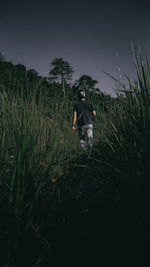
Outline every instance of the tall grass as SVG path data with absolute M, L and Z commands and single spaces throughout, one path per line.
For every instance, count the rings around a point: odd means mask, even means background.
M 1 201 L 6 204 L 2 207 L 2 212 L 8 220 L 7 221 L 6 231 L 4 239 L 8 241 L 8 253 L 7 257 L 9 266 L 14 266 L 15 259 L 21 236 L 23 232 L 27 232 L 30 227 L 34 225 L 34 217 L 37 212 L 40 195 L 45 185 L 50 191 L 50 186 L 60 178 L 63 173 L 63 169 L 61 161 L 67 161 L 70 156 L 72 147 L 69 142 L 72 138 L 72 144 L 76 145 L 76 141 L 71 135 L 71 117 L 66 118 L 68 106 L 64 99 L 51 99 L 47 100 L 46 92 L 40 92 L 37 99 L 36 93 L 27 97 L 23 94 L 15 95 L 8 91 L 3 90 L 0 94 L 0 112 L 1 116 L 0 125 L 0 159 L 1 167 L 0 174 L 1 196 Z
M 118 88 L 116 101 L 108 115 L 103 115 L 106 122 L 104 125 L 104 131 L 97 144 L 97 148 L 93 157 L 93 159 L 101 171 L 101 176 L 105 173 L 105 177 L 110 179 L 114 187 L 116 197 L 122 206 L 122 210 L 125 207 L 128 211 L 131 217 L 135 218 L 135 222 L 137 229 L 136 236 L 136 240 L 150 238 L 147 227 L 150 222 L 150 218 L 148 209 L 150 201 L 150 186 L 149 181 L 150 167 L 149 163 L 150 153 L 150 70 L 148 60 L 141 53 L 141 51 L 133 50 L 136 69 L 136 77 L 134 82 L 127 76 L 128 85 L 126 86 L 119 84 Z M 145 233 L 142 232 L 145 227 Z M 130 224 L 134 221 L 131 219 Z
M 141 179 L 148 179 L 149 173 L 148 161 L 148 157 L 150 149 L 150 103 L 150 70 L 149 65 L 147 60 L 144 61 L 144 59 L 140 51 L 136 52 L 134 49 L 134 56 L 136 68 L 137 79 L 132 83 L 129 77 L 128 79 L 128 88 L 120 88 L 124 95 L 119 95 L 117 99 L 118 104 L 116 106 L 114 112 L 109 120 L 110 127 L 109 128 L 109 132 L 112 137 L 108 141 L 113 140 L 113 148 L 114 152 L 118 159 L 121 163 L 125 173 L 129 173 L 131 177 L 141 177 Z

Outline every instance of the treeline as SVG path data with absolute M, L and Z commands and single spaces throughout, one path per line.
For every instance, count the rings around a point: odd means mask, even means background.
M 5 91 L 11 90 L 14 94 L 18 94 L 22 93 L 27 96 L 29 92 L 36 92 L 38 94 L 42 88 L 42 91 L 47 90 L 49 96 L 60 96 L 67 97 L 71 98 L 76 95 L 77 91 L 81 89 L 86 91 L 87 95 L 95 95 L 102 100 L 103 103 L 105 98 L 107 103 L 111 98 L 111 96 L 106 94 L 101 90 L 97 87 L 98 81 L 93 79 L 91 76 L 84 74 L 77 80 L 73 84 L 72 81 L 74 71 L 70 64 L 62 58 L 57 58 L 52 61 L 50 65 L 49 76 L 47 77 L 40 76 L 35 69 L 27 69 L 24 65 L 20 64 L 14 65 L 12 62 L 6 61 L 4 56 L 0 52 L 0 90 L 7 90 Z
M 45 78 L 42 77 L 38 75 L 38 73 L 33 69 L 27 70 L 25 66 L 21 64 L 14 65 L 13 63 L 6 61 L 0 61 L 0 89 L 3 90 L 3 89 L 7 91 L 11 90 L 12 91 L 18 93 L 22 92 L 26 93 L 30 90 L 34 91 L 35 90 L 35 86 L 40 82 L 41 85 L 48 88 L 49 85 Z

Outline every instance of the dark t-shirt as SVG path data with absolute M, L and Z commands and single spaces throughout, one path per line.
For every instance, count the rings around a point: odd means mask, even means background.
M 93 104 L 86 100 L 82 100 L 78 102 L 74 105 L 74 111 L 78 112 L 77 113 L 77 122 L 79 127 L 85 126 L 86 125 L 94 123 L 92 121 L 92 113 L 94 109 Z

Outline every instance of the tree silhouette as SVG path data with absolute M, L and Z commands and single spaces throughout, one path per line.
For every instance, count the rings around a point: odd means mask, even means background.
M 64 96 L 65 96 L 65 84 L 69 81 L 71 81 L 73 73 L 74 72 L 72 68 L 68 62 L 63 60 L 63 58 L 57 58 L 52 61 L 51 66 L 52 68 L 49 73 L 50 78 L 49 80 L 54 82 L 55 81 L 59 82 L 61 83 Z
M 88 92 L 89 91 L 94 91 L 96 90 L 95 86 L 98 82 L 98 81 L 93 79 L 91 76 L 87 75 L 82 75 L 79 80 L 78 79 L 75 83 L 75 87 L 79 89 L 77 90 L 84 90 Z

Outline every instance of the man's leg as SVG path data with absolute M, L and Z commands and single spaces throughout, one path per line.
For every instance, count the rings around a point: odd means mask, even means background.
M 82 150 L 87 150 L 86 142 L 85 141 L 85 137 L 86 129 L 84 127 L 80 127 L 79 130 L 80 145 L 80 146 Z
M 93 141 L 93 125 L 88 125 L 86 129 L 87 141 L 89 151 L 90 150 L 92 149 Z
M 87 148 L 88 154 L 87 159 L 89 159 L 91 154 L 92 147 L 93 141 L 93 125 L 88 125 L 86 129 L 87 144 L 87 146 L 88 150 Z

